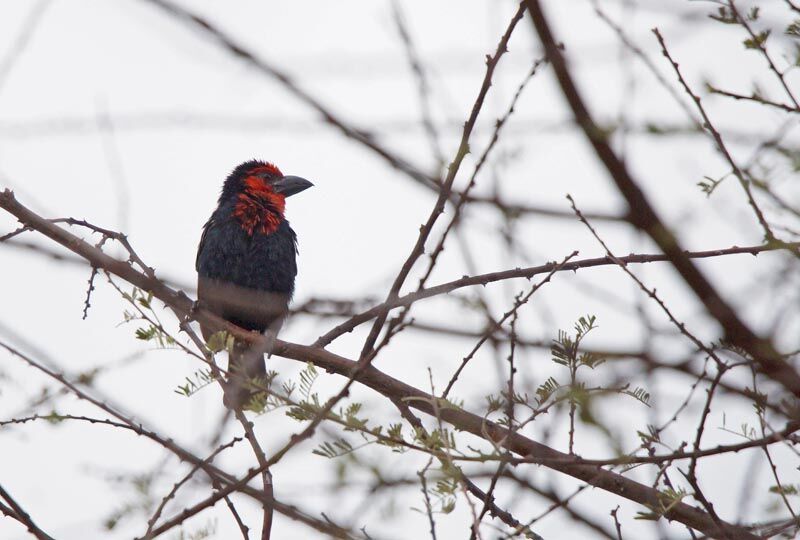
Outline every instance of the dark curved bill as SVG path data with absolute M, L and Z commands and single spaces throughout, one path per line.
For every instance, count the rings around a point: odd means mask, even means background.
M 284 177 L 276 181 L 272 185 L 273 189 L 278 193 L 280 193 L 287 197 L 291 196 L 305 190 L 314 185 L 313 183 L 303 178 L 296 176 L 284 176 Z

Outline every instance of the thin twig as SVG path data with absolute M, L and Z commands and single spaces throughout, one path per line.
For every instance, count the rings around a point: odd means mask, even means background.
M 709 312 L 724 329 L 726 336 L 731 343 L 747 351 L 755 360 L 766 375 L 780 384 L 795 396 L 800 396 L 800 374 L 785 362 L 775 346 L 769 339 L 761 337 L 742 321 L 735 311 L 722 297 L 713 285 L 699 270 L 686 255 L 680 243 L 658 215 L 624 163 L 620 161 L 608 143 L 607 135 L 594 121 L 576 86 L 563 55 L 538 0 L 525 0 L 532 17 L 532 23 L 541 40 L 565 97 L 569 104 L 576 121 L 628 204 L 629 219 L 637 228 L 647 233 L 650 237 L 668 257 L 673 266 Z
M 47 9 L 51 5 L 51 0 L 39 0 L 30 10 L 24 22 L 20 31 L 0 64 L 0 92 L 8 80 L 14 68 L 18 63 L 28 45 L 40 24 Z
M 800 105 L 794 95 L 787 83 L 783 72 L 780 71 L 775 64 L 764 44 L 764 40 L 757 36 L 748 22 L 746 17 L 743 17 L 736 6 L 734 0 L 728 0 L 728 6 L 735 17 L 741 25 L 747 32 L 751 38 L 750 41 L 759 51 L 763 56 L 767 62 L 771 71 L 773 72 L 796 109 L 800 109 Z
M 437 220 L 444 210 L 446 204 L 449 199 L 453 184 L 462 162 L 469 152 L 469 142 L 471 134 L 489 89 L 495 69 L 500 59 L 507 50 L 507 44 L 517 24 L 521 20 L 525 10 L 524 4 L 520 3 L 519 7 L 512 18 L 498 44 L 494 55 L 486 57 L 486 72 L 470 114 L 464 125 L 459 145 L 455 155 L 448 168 L 447 175 L 440 188 L 437 200 L 426 222 L 421 226 L 417 240 L 397 275 L 387 296 L 386 303 L 390 303 L 398 298 L 400 290 L 414 265 L 418 259 L 424 252 L 425 244 Z M 377 316 L 361 351 L 360 358 L 366 358 L 371 354 L 379 333 L 387 317 L 388 308 Z
M 463 370 L 479 349 L 489 338 L 489 337 L 496 329 L 501 327 L 504 322 L 517 313 L 520 308 L 529 301 L 533 294 L 550 281 L 553 275 L 567 263 L 571 259 L 579 253 L 575 251 L 568 255 L 557 265 L 541 280 L 532 286 L 530 290 L 524 295 L 520 294 L 515 300 L 513 305 L 495 324 L 495 326 L 487 329 L 467 356 L 465 356 L 461 363 L 450 379 L 445 389 L 442 394 L 442 399 L 446 399 L 450 391 L 458 379 Z
M 235 337 L 259 346 L 265 343 L 266 339 L 229 323 L 195 304 L 190 298 L 171 289 L 149 274 L 138 271 L 128 263 L 114 259 L 60 227 L 47 221 L 18 203 L 11 192 L 0 192 L 0 206 L 13 214 L 21 221 L 104 269 L 115 274 L 141 289 L 150 291 L 182 320 L 190 316 L 213 331 L 225 330 Z M 661 498 L 657 491 L 621 475 L 595 467 L 575 465 L 576 460 L 547 446 L 505 429 L 493 422 L 487 422 L 484 418 L 459 408 L 448 407 L 439 411 L 441 418 L 461 430 L 469 432 L 490 441 L 503 441 L 506 448 L 515 453 L 547 460 L 564 460 L 547 466 L 598 487 L 650 506 L 657 506 Z M 429 414 L 434 414 L 433 404 L 437 398 L 399 381 L 370 366 L 358 372 L 359 363 L 341 357 L 323 349 L 292 344 L 277 340 L 273 353 L 287 358 L 313 363 L 320 368 L 354 378 L 384 395 L 407 400 L 410 406 Z M 704 512 L 682 503 L 676 503 L 665 512 L 665 517 L 677 520 L 712 535 L 717 534 L 719 526 Z M 252 492 L 246 484 L 261 472 L 256 468 L 237 481 L 221 477 L 229 485 L 194 507 L 195 512 L 206 508 L 229 493 L 239 490 L 261 501 L 261 494 Z M 318 521 L 275 501 L 275 509 L 316 528 L 322 527 Z M 194 463 L 202 461 L 189 455 L 170 441 L 161 440 L 159 443 Z M 756 538 L 740 527 L 724 523 L 725 528 L 735 530 L 749 540 Z
M 714 126 L 703 105 L 700 96 L 693 92 L 684 78 L 679 68 L 679 64 L 673 59 L 668 50 L 661 34 L 658 29 L 654 27 L 653 31 L 661 47 L 662 52 L 674 69 L 680 83 L 695 104 L 704 121 L 703 126 L 711 135 L 718 149 L 727 161 L 740 184 L 754 213 L 764 232 L 766 242 L 778 242 L 763 213 L 752 195 L 749 182 L 729 151 L 720 133 Z
M 55 540 L 50 536 L 39 528 L 30 516 L 2 485 L 0 485 L 0 497 L 6 502 L 8 506 L 4 505 L 0 505 L 0 511 L 23 524 L 30 533 L 39 540 Z
M 397 0 L 393 0 L 391 4 L 393 18 L 402 41 L 408 62 L 417 85 L 417 91 L 420 107 L 421 121 L 437 166 L 437 171 L 444 166 L 445 160 L 440 141 L 440 135 L 433 119 L 431 107 L 431 86 L 425 68 L 412 39 L 401 6 Z
M 163 497 L 150 518 L 148 520 L 148 527 L 145 535 L 145 539 L 151 533 L 153 528 L 161 515 L 165 507 L 170 500 L 174 498 L 180 488 L 193 477 L 195 473 L 201 469 L 201 465 L 195 465 L 182 479 L 175 483 L 169 492 Z M 202 461 L 206 464 L 210 464 L 217 455 L 223 451 L 233 446 L 244 439 L 235 436 L 232 440 L 216 448 L 208 457 Z

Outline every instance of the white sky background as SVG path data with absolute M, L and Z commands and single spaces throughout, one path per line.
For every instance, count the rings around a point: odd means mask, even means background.
M 127 232 L 138 253 L 162 275 L 192 285 L 199 230 L 213 208 L 223 179 L 236 164 L 253 157 L 274 161 L 285 173 L 305 176 L 317 186 L 289 200 L 287 214 L 301 241 L 296 304 L 312 297 L 383 298 L 436 198 L 359 145 L 343 138 L 275 81 L 251 69 L 206 38 L 146 2 L 53 0 L 13 65 L 8 60 L 29 15 L 41 2 L 2 0 L 0 8 L 0 186 L 14 189 L 20 201 L 49 217 L 71 216 Z M 178 352 L 153 350 L 133 337 L 135 326 L 120 325 L 125 302 L 100 278 L 87 321 L 80 320 L 89 270 L 4 245 L 0 252 L 0 335 L 37 356 L 33 344 L 69 374 L 114 363 L 139 352 L 143 357 L 99 377 L 98 388 L 147 423 L 201 453 L 222 415 L 220 391 L 211 387 L 186 400 L 172 390 L 199 366 Z M 388 2 L 243 2 L 183 1 L 292 78 L 351 124 L 376 132 L 383 143 L 428 171 L 434 163 L 420 123 L 418 98 Z M 141 515 L 106 533 L 101 519 L 136 498 L 127 485 L 106 480 L 111 474 L 145 472 L 162 460 L 164 452 L 144 439 L 98 426 L 30 424 L 0 431 L 0 481 L 54 538 L 127 538 L 143 533 Z M 566 128 L 569 117 L 550 71 L 544 68 L 527 87 L 495 156 L 478 181 L 478 192 L 491 195 L 494 185 L 510 200 L 568 210 L 565 194 L 571 193 L 583 211 L 620 212 L 624 204 L 580 135 Z M 706 138 L 633 136 L 616 140 L 647 193 L 689 250 L 759 244 L 762 236 L 737 184 L 730 179 L 708 200 L 695 184 L 705 175 L 717 177 L 728 171 Z M 414 42 L 431 74 L 435 116 L 449 161 L 483 77 L 485 55 L 491 53 L 517 5 L 509 1 L 401 2 Z M 584 0 L 546 2 L 551 22 L 566 46 L 585 97 L 601 121 L 612 122 L 623 112 L 631 122 L 687 123 L 670 96 L 620 47 Z M 660 27 L 682 69 L 699 92 L 705 79 L 747 93 L 755 75 L 772 92 L 762 58 L 743 49 L 741 30 L 709 22 L 710 2 L 653 2 L 621 12 L 619 2 L 603 2 L 674 83 L 649 28 Z M 520 334 L 548 341 L 588 312 L 601 322 L 589 341 L 594 347 L 642 348 L 643 325 L 633 306 L 640 302 L 653 324 L 671 334 L 666 320 L 619 270 L 611 267 L 561 275 L 535 295 L 519 321 Z M 322 437 L 300 446 L 274 469 L 277 498 L 385 538 L 422 538 L 427 532 L 426 516 L 406 509 L 423 506 L 417 485 L 398 492 L 393 517 L 386 497 L 356 515 L 364 490 L 335 490 L 334 463 L 310 453 Z M 601 256 L 602 250 L 577 221 L 537 217 L 517 223 L 526 254 L 509 253 L 498 239 L 499 215 L 485 206 L 469 209 L 465 237 L 480 272 L 540 264 L 580 249 L 580 257 Z M 474 342 L 408 330 L 378 359 L 377 368 L 427 391 L 429 367 L 439 391 Z M 490 133 L 540 49 L 526 15 L 500 64 L 458 185 L 463 185 Z M 771 297 L 751 284 L 785 258 L 771 253 L 697 263 L 757 328 L 766 327 Z M 679 377 L 634 382 L 650 390 L 657 413 L 628 398 L 608 399 L 600 410 L 631 449 L 652 414 L 664 421 L 684 398 L 690 381 Z M 718 337 L 689 293 L 665 264 L 636 269 L 698 335 L 708 340 Z M 28 397 L 50 382 L 8 354 L 0 353 L 0 418 L 19 414 Z M 743 470 L 749 460 L 739 456 L 707 460 L 698 469 L 721 517 L 735 520 L 743 472 L 722 480 L 733 465 Z M 631 519 L 642 508 L 597 490 L 586 490 L 573 503 L 610 529 L 609 511 L 619 505 L 626 538 L 656 537 L 652 524 Z M 488 347 L 469 365 L 453 392 L 474 412 L 483 412 L 485 395 L 501 387 L 492 351 Z M 710 111 L 725 130 L 773 133 L 785 116 L 751 106 L 709 98 Z M 454 301 L 435 299 L 416 306 L 414 317 L 480 331 L 483 320 Z M 732 426 L 756 420 L 747 405 L 726 409 L 722 398 L 713 412 L 703 446 L 742 440 L 720 430 L 723 411 Z M 301 426 L 276 412 L 254 420 L 267 451 L 279 448 Z M 656 252 L 651 243 L 620 224 L 595 223 L 617 253 Z M 520 352 L 521 379 L 533 389 L 556 371 L 545 351 Z M 590 530 L 555 512 L 533 528 L 546 538 L 594 538 Z M 523 521 L 541 513 L 550 503 L 506 488 L 497 499 Z M 281 338 L 307 344 L 337 322 L 298 317 L 285 327 Z M 430 283 L 448 281 L 469 273 L 454 236 Z M 528 284 L 523 280 L 486 287 L 493 312 L 501 315 Z M 187 523 L 187 533 L 217 518 L 218 538 L 234 538 L 239 533 L 222 504 Z M 461 499 L 454 515 L 439 518 L 440 538 L 466 538 L 468 508 Z M 398 421 L 386 399 L 360 388 L 353 392 L 377 421 Z M 549 427 L 554 448 L 566 449 L 565 415 L 540 420 L 526 435 L 537 438 Z M 613 454 L 585 425 L 578 432 L 578 453 L 594 459 Z M 749 518 L 765 517 L 767 470 L 756 472 Z M 357 356 L 369 325 L 336 341 L 330 349 L 349 358 Z M 311 530 L 277 515 L 273 538 L 314 538 Z M 231 470 L 245 470 L 252 458 L 243 446 L 218 461 Z M 369 448 L 362 455 L 391 471 L 405 457 Z M 796 317 L 779 329 L 778 342 L 796 349 L 800 330 Z M 564 495 L 578 483 L 530 466 L 532 480 L 552 479 Z M 60 413 L 98 414 L 68 396 L 57 403 Z M 665 337 L 661 358 L 679 359 L 687 343 Z M 338 390 L 344 379 L 322 373 L 317 387 L 323 397 Z M 1 519 L 0 538 L 26 538 L 18 523 Z M 275 358 L 269 365 L 291 378 L 303 366 Z M 165 493 L 184 470 L 171 461 L 159 493 Z M 780 171 L 789 200 L 798 201 L 799 189 L 789 173 Z M 668 433 L 674 444 L 695 432 L 691 422 Z M 258 509 L 247 501 L 244 516 L 257 529 Z M 14 229 L 15 221 L 0 212 L 0 234 Z M 410 477 L 425 463 L 412 460 L 402 471 Z M 663 525 L 673 537 L 686 537 L 686 528 Z M 641 469 L 630 476 L 649 483 L 652 471 Z M 696 417 L 701 401 L 688 409 Z M 747 146 L 733 147 L 746 158 Z

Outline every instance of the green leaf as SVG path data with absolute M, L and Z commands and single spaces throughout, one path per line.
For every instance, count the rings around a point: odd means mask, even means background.
M 54 424 L 59 424 L 64 421 L 64 417 L 60 415 L 54 410 L 52 410 L 48 415 L 44 417 L 45 420 L 50 423 L 56 425 Z
M 800 19 L 796 19 L 788 25 L 785 31 L 785 34 L 794 38 L 800 38 Z
M 641 438 L 642 444 L 648 446 L 654 443 L 660 442 L 660 436 L 657 429 L 654 425 L 648 424 L 647 427 L 647 433 L 641 431 L 637 431 L 637 435 Z
M 537 404 L 540 405 L 547 401 L 552 395 L 555 392 L 560 388 L 560 385 L 556 379 L 550 376 L 544 383 L 538 387 L 536 391 L 537 397 Z
M 800 495 L 800 485 L 794 484 L 783 484 L 781 485 L 775 485 L 770 487 L 769 490 L 770 493 L 785 495 L 790 495 L 795 496 Z
M 206 343 L 206 346 L 213 354 L 224 350 L 229 350 L 233 347 L 234 337 L 224 330 L 215 333 L 210 336 Z
M 628 390 L 624 390 L 621 392 L 636 399 L 645 405 L 650 407 L 650 395 L 647 391 L 640 387 L 636 387 L 633 391 Z
M 152 310 L 151 304 L 153 297 L 153 293 L 149 291 L 147 297 L 139 297 L 137 300 L 140 305 L 146 309 Z
M 452 498 L 447 500 L 442 504 L 441 511 L 444 514 L 449 514 L 455 509 L 456 503 L 456 498 Z
M 315 366 L 310 362 L 306 364 L 306 366 L 300 373 L 300 384 L 299 386 L 303 401 L 306 401 L 310 398 L 313 385 L 318 377 L 318 373 Z
M 754 35 L 754 37 L 746 39 L 743 42 L 745 48 L 750 49 L 762 49 L 768 38 L 770 34 L 771 30 L 765 30 Z
M 324 457 L 331 459 L 343 456 L 353 451 L 353 446 L 345 439 L 341 438 L 330 442 L 324 442 L 316 449 L 312 450 L 312 453 Z
M 492 394 L 486 396 L 487 404 L 487 415 L 500 410 L 505 406 L 505 402 L 501 396 L 495 396 Z
M 653 512 L 640 512 L 635 513 L 634 519 L 638 520 L 642 520 L 657 521 L 663 516 L 660 514 Z
M 704 180 L 697 183 L 703 193 L 705 193 L 707 197 L 710 197 L 711 195 L 720 183 L 725 180 L 726 177 L 723 177 L 718 180 L 712 178 L 707 176 L 703 176 Z
M 717 13 L 718 14 L 710 14 L 709 17 L 714 20 L 715 20 L 724 24 L 739 24 L 738 18 L 735 15 L 729 8 L 725 7 L 719 7 Z
M 190 397 L 198 391 L 213 383 L 216 380 L 210 368 L 201 368 L 193 373 L 191 377 L 185 377 L 186 384 L 180 385 L 173 391 L 176 393 L 186 397 Z
M 140 340 L 147 341 L 153 340 L 157 335 L 158 331 L 153 325 L 148 328 L 143 328 L 141 327 L 135 330 L 135 337 Z
M 578 364 L 582 366 L 586 366 L 592 369 L 594 369 L 606 361 L 607 360 L 603 357 L 594 353 L 583 352 L 578 359 Z

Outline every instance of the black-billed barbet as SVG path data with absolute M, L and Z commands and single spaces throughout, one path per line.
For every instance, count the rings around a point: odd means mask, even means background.
M 296 236 L 284 214 L 286 198 L 312 186 L 312 182 L 296 176 L 284 176 L 276 166 L 267 162 L 252 160 L 237 166 L 224 182 L 218 205 L 203 229 L 196 260 L 198 276 L 198 299 L 201 305 L 237 326 L 266 334 L 269 343 L 274 342 L 286 316 L 295 285 L 297 244 Z M 248 381 L 267 374 L 262 353 L 248 354 L 248 344 L 235 342 L 229 356 L 228 379 L 225 390 L 224 402 L 228 408 L 240 408 L 250 400 L 252 388 Z M 201 326 L 204 338 L 208 340 L 213 332 Z

